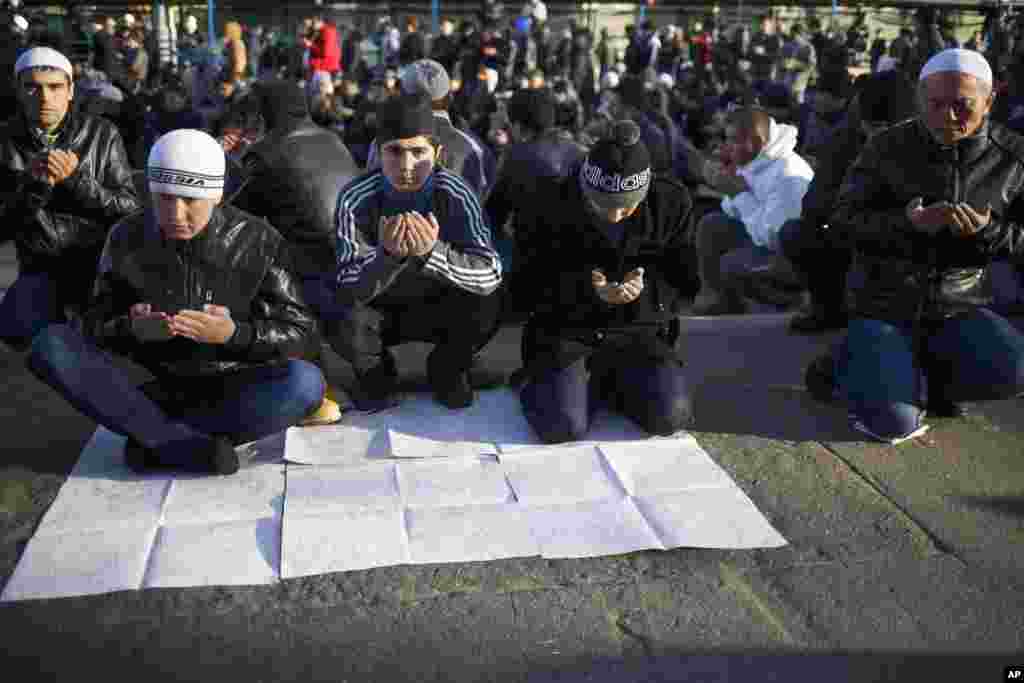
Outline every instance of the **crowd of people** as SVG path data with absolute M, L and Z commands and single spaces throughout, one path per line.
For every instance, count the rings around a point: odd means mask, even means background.
M 476 21 L 441 20 L 439 34 L 427 37 L 411 16 L 400 31 L 387 17 L 366 37 L 319 14 L 301 23 L 293 46 L 281 47 L 277 30 L 228 22 L 215 50 L 188 16 L 179 31 L 177 59 L 161 63 L 150 32 L 128 15 L 95 25 L 88 56 L 72 56 L 60 37 L 32 30 L 6 0 L 0 15 L 11 27 L 0 133 L 0 217 L 18 253 L 19 276 L 0 303 L 0 341 L 25 355 L 29 369 L 97 423 L 127 437 L 126 459 L 137 470 L 168 466 L 229 474 L 239 468 L 234 446 L 292 426 L 334 424 L 346 409 L 376 411 L 397 406 L 398 370 L 390 348 L 410 340 L 433 344 L 426 372 L 435 400 L 456 411 L 475 402 L 472 371 L 503 322 L 523 322 L 522 369 L 513 376 L 527 420 L 548 444 L 582 439 L 598 405 L 625 413 L 651 434 L 670 434 L 693 424 L 694 409 L 679 315 L 744 314 L 753 299 L 789 309 L 810 302 L 789 324 L 795 335 L 846 329 L 841 344 L 810 364 L 805 381 L 819 400 L 845 402 L 853 426 L 883 442 L 915 433 L 926 415 L 957 417 L 966 402 L 1024 394 L 1024 338 L 1005 317 L 1024 243 L 1024 143 L 1015 99 L 1016 69 L 981 32 L 963 49 L 929 17 L 888 45 L 871 43 L 861 21 L 841 35 L 809 20 L 784 26 L 767 14 L 756 32 L 716 26 L 711 18 L 684 28 L 644 23 L 615 38 L 571 22 L 555 33 L 539 0 L 507 20 L 500 5 L 487 2 Z M 328 349 L 351 365 L 357 382 L 344 391 L 325 381 L 323 355 Z M 117 357 L 145 367 L 153 380 L 137 386 Z M 994 263 L 1008 266 L 1010 294 L 989 282 Z

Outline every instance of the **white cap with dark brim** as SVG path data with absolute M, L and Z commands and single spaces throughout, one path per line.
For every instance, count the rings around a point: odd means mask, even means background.
M 71 63 L 63 54 L 56 50 L 48 47 L 35 47 L 24 52 L 16 61 L 14 71 L 16 77 L 23 71 L 31 68 L 46 67 L 54 68 L 64 72 L 73 79 L 73 71 Z
M 221 145 L 211 136 L 203 131 L 192 129 L 178 129 L 161 136 L 150 151 L 147 162 L 147 178 L 151 192 L 199 199 L 218 199 L 223 195 L 226 165 L 225 155 Z
M 993 73 L 990 65 L 983 55 L 975 51 L 958 48 L 950 48 L 937 53 L 926 62 L 920 73 L 919 80 L 923 80 L 936 73 L 945 72 L 957 72 L 970 75 L 985 83 L 993 84 Z

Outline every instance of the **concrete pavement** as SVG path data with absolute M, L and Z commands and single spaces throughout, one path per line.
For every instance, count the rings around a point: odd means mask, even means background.
M 934 421 L 927 437 L 895 447 L 864 443 L 847 425 L 841 410 L 814 402 L 802 388 L 803 367 L 835 338 L 789 337 L 781 314 L 686 321 L 687 357 L 697 390 L 697 438 L 791 543 L 778 550 L 724 551 L 685 549 L 576 560 L 516 559 L 496 562 L 394 567 L 289 580 L 271 587 L 166 589 L 0 605 L 7 680 L 63 680 L 90 674 L 155 681 L 640 681 L 812 681 L 1003 680 L 1004 666 L 1024 664 L 1024 425 L 1020 400 L 974 406 L 967 419 Z M 0 582 L 7 581 L 24 547 L 95 426 L 26 372 L 18 355 L 0 354 L 5 400 L 0 403 L 0 430 L 4 444 L 0 470 Z M 518 364 L 518 328 L 510 327 L 484 352 L 490 364 L 508 372 Z M 399 352 L 399 368 L 415 382 L 422 381 L 424 346 L 408 345 Z M 10 252 L 0 252 L 0 281 L 13 277 Z

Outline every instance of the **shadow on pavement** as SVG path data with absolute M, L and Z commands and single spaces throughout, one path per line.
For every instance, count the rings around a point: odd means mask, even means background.
M 731 383 L 720 383 L 711 379 L 698 387 L 695 403 L 696 422 L 692 431 L 754 436 L 789 441 L 859 442 L 864 439 L 849 426 L 845 409 L 839 404 L 822 404 L 811 397 L 806 391 L 793 387 L 754 386 Z
M 1024 518 L 1024 496 L 996 496 L 992 497 L 974 496 L 957 498 L 957 500 L 961 503 L 969 507 L 979 508 L 991 511 L 1005 516 L 1019 518 Z
M 865 654 L 814 654 L 745 653 L 741 654 L 702 654 L 662 656 L 636 660 L 606 659 L 593 660 L 575 671 L 532 673 L 526 677 L 527 683 L 652 683 L 656 682 L 745 683 L 751 681 L 762 683 L 873 683 L 907 681 L 1002 680 L 1003 669 L 1011 659 L 994 657 L 920 656 Z

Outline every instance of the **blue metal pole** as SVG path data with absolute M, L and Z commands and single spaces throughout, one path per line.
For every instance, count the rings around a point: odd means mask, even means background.
M 208 12 L 208 46 L 212 56 L 215 51 L 216 34 L 215 25 L 215 13 L 216 9 L 215 4 L 215 0 L 207 0 Z
M 432 24 L 432 33 L 435 37 L 439 33 L 440 9 L 440 0 L 431 0 Z

